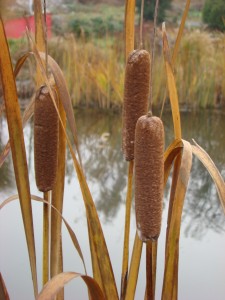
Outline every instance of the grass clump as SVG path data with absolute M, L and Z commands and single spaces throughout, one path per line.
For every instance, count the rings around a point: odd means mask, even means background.
M 224 0 L 206 0 L 205 3 L 203 10 L 203 20 L 210 28 L 215 29 L 222 31 L 225 31 L 225 5 Z

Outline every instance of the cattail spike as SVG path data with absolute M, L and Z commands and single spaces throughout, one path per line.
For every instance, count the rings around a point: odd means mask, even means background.
M 135 205 L 137 228 L 138 234 L 141 240 L 145 242 L 149 240 L 157 240 L 160 233 L 161 226 L 162 210 L 163 189 L 164 173 L 164 164 L 163 160 L 164 144 L 164 130 L 162 121 L 158 117 L 146 115 L 139 118 L 136 125 L 135 138 Z
M 148 101 L 150 90 L 150 55 L 147 51 L 142 49 L 138 49 L 133 51 L 128 58 L 126 68 L 125 76 L 124 95 L 123 118 L 123 150 L 126 160 L 130 161 L 134 159 L 134 148 L 135 126 L 137 121 L 139 117 L 147 113 L 148 105 Z
M 45 192 L 52 190 L 56 177 L 57 168 L 58 148 L 59 123 L 59 119 L 53 102 L 50 96 L 47 86 L 43 86 L 37 91 L 36 95 L 34 113 L 34 149 L 35 171 L 36 182 L 37 186 L 40 191 Z M 56 103 L 57 105 L 57 92 L 53 89 L 54 94 Z

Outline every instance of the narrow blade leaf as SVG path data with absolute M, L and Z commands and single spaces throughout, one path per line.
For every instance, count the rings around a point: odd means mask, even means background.
M 174 67 L 178 52 L 180 44 L 181 39 L 183 32 L 186 20 L 188 13 L 191 0 L 187 0 L 186 3 L 186 5 L 183 14 L 181 22 L 175 44 L 173 51 L 171 62 L 172 67 Z
M 172 167 L 173 162 L 177 155 L 182 151 L 183 145 L 182 140 L 174 140 L 168 147 L 166 150 L 164 154 L 164 188 L 166 184 L 169 176 L 170 171 Z
M 141 256 L 142 251 L 143 243 L 139 238 L 137 232 L 136 233 L 135 238 L 132 255 L 131 260 L 129 273 L 127 285 L 125 300 L 133 300 L 135 296 L 136 287 L 138 278 L 139 268 L 140 264 Z
M 16 87 L 12 67 L 8 46 L 3 26 L 2 20 L 0 20 L 0 70 L 3 88 L 3 92 L 5 103 L 7 120 L 13 161 L 16 182 L 19 195 L 20 203 L 23 219 L 26 237 L 30 263 L 35 295 L 37 295 L 38 290 L 37 285 L 36 260 L 35 247 L 32 212 L 30 191 L 26 156 L 21 119 Z
M 173 71 L 171 64 L 169 46 L 167 38 L 165 29 L 165 25 L 163 25 L 163 49 L 165 65 L 166 69 L 167 81 L 168 88 L 171 105 L 173 119 L 174 131 L 175 139 L 181 139 L 181 133 L 180 114 L 179 109 L 178 96 L 176 86 L 176 84 Z
M 134 36 L 135 32 L 134 28 L 135 24 L 135 5 L 136 1 L 134 0 L 126 0 L 125 17 L 125 55 L 127 61 L 127 59 L 129 54 L 133 49 L 134 51 Z
M 130 226 L 130 217 L 131 213 L 132 197 L 132 188 L 133 172 L 134 162 L 130 160 L 128 170 L 128 183 L 127 187 L 126 204 L 125 226 L 124 232 L 124 236 L 123 257 L 122 267 L 121 284 L 121 300 L 123 300 L 125 296 L 127 284 L 128 274 L 129 251 L 129 246 Z
M 178 269 L 179 247 L 179 241 L 181 221 L 184 200 L 186 193 L 187 188 L 192 164 L 192 149 L 190 144 L 182 139 L 183 145 L 183 150 L 182 154 L 177 156 L 174 167 L 174 171 L 170 197 L 170 203 L 168 219 L 167 237 L 166 246 L 166 251 L 165 266 L 163 287 L 162 296 L 162 300 L 167 300 L 176 299 L 176 297 L 178 286 Z
M 42 13 L 42 4 L 40 0 L 35 0 L 34 2 L 33 0 L 34 8 L 35 28 L 35 39 L 38 51 L 42 51 L 42 52 L 46 53 L 47 49 L 46 44 L 47 44 L 46 40 L 45 33 L 44 21 Z M 37 86 L 41 86 L 43 84 L 43 80 L 40 72 L 38 68 L 37 67 L 36 73 L 37 71 L 36 78 Z M 45 68 L 47 69 L 47 59 Z M 44 56 L 47 57 L 47 56 L 48 55 Z
M 63 131 L 62 126 L 59 126 L 59 141 L 57 175 L 56 181 L 53 188 L 52 195 L 52 204 L 62 215 L 63 201 L 64 189 L 65 169 L 66 147 L 66 139 Z M 51 241 L 50 246 L 51 244 L 50 267 L 50 272 L 51 278 L 64 270 L 60 270 L 61 262 L 60 264 L 61 258 L 61 223 L 62 225 L 61 219 L 58 214 L 54 211 L 52 211 L 51 218 Z M 66 124 L 66 117 L 65 112 L 60 101 L 59 102 L 59 112 L 65 128 Z

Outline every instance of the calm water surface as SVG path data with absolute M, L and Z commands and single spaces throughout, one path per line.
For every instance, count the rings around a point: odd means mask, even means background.
M 225 286 L 224 282 L 225 274 L 225 219 L 211 178 L 198 160 L 194 158 L 187 196 L 185 201 L 182 219 L 180 247 L 179 292 L 179 300 L 225 300 Z M 121 151 L 121 116 L 114 114 L 105 114 L 92 111 L 78 111 L 76 115 L 77 125 L 83 162 L 89 186 L 97 207 L 114 269 L 117 284 L 119 288 L 122 259 L 123 233 L 127 171 L 127 164 L 123 159 Z M 0 233 L 1 247 L 0 254 L 1 268 L 11 299 L 33 299 L 31 278 L 19 203 L 14 201 L 1 211 L 0 226 Z M 191 113 L 185 112 L 181 114 L 183 138 L 189 141 L 193 138 L 208 152 L 225 179 L 225 114 L 220 112 L 205 112 Z M 88 272 L 91 276 L 91 265 L 85 217 L 85 211 L 71 157 L 68 153 L 65 186 L 64 216 L 73 228 L 78 238 L 87 266 Z M 164 246 L 169 194 L 169 183 L 165 191 L 162 232 L 159 239 L 157 276 L 156 299 L 160 299 L 163 276 L 164 260 Z M 82 265 L 65 228 L 63 230 L 64 271 L 84 272 Z M 1 202 L 8 197 L 16 193 L 15 181 L 12 168 L 11 157 L 9 157 L 0 171 L 0 198 Z M 39 283 L 41 287 L 41 270 L 42 208 L 40 204 L 34 202 L 33 207 Z M 33 149 L 33 131 L 32 122 L 24 130 L 32 194 L 42 196 L 35 187 L 34 176 Z M 87 299 L 87 292 L 84 284 L 79 278 L 69 283 L 65 289 L 66 299 Z M 135 299 L 143 299 L 145 287 L 145 267 L 143 258 L 141 263 L 138 286 Z M 167 139 L 166 146 L 172 141 L 173 131 L 171 116 L 167 111 L 163 117 Z M 7 139 L 7 126 L 5 121 L 1 119 L 0 132 L 1 150 Z M 135 221 L 133 208 L 131 223 L 131 249 L 135 233 Z

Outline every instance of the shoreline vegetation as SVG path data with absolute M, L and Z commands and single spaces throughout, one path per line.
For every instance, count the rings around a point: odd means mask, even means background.
M 66 24 L 64 15 L 53 17 L 53 30 L 56 34 L 48 41 L 49 53 L 58 63 L 65 75 L 74 107 L 91 107 L 104 109 L 121 110 L 123 101 L 124 56 L 123 33 L 123 23 L 124 7 L 98 4 L 90 17 L 92 5 L 83 5 L 79 4 L 73 13 L 70 13 Z M 186 109 L 209 108 L 225 108 L 225 84 L 223 77 L 225 66 L 224 50 L 225 46 L 225 34 L 220 32 L 205 30 L 202 25 L 195 27 L 201 18 L 199 14 L 190 11 L 193 26 L 188 25 L 183 35 L 180 48 L 175 67 L 175 75 L 180 105 Z M 161 24 L 157 28 L 156 51 L 153 75 L 153 105 L 161 109 L 167 88 L 162 50 L 161 35 Z M 20 99 L 29 99 L 34 91 L 34 82 L 32 64 L 27 63 L 27 68 L 18 76 L 17 85 Z M 26 39 L 9 40 L 11 55 L 16 61 L 28 47 Z M 177 25 L 178 19 L 174 20 L 173 15 L 168 12 L 168 38 L 172 50 L 177 32 Z M 144 47 L 151 52 L 150 41 L 154 25 L 150 22 L 144 22 Z M 137 38 L 139 33 L 137 14 L 136 24 Z M 59 22 L 62 26 L 61 30 L 64 34 L 59 33 Z M 170 103 L 167 96 L 165 104 Z M 135 44 L 138 48 L 138 37 Z M 63 13 L 66 14 L 68 6 Z M 105 17 L 100 18 L 101 14 Z

